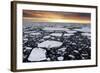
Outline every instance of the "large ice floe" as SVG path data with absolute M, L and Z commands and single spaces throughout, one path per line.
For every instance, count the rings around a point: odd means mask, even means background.
M 43 42 L 38 44 L 38 47 L 48 48 L 59 47 L 62 45 L 62 42 L 56 41 L 48 40 Z
M 40 48 L 34 48 L 31 52 L 28 58 L 29 61 L 39 61 L 47 59 L 46 58 L 46 53 L 45 55 L 46 51 L 47 50 Z

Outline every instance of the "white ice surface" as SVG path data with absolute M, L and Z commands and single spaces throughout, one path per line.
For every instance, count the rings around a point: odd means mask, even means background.
M 51 37 L 50 36 L 45 36 L 42 38 L 46 39 Z
M 39 61 L 47 59 L 46 58 L 46 54 L 45 56 L 46 50 L 45 49 L 39 48 L 34 48 L 28 58 L 29 61 Z
M 60 50 L 64 52 L 66 49 L 67 48 L 61 48 L 58 50 Z
M 73 30 L 68 30 L 67 33 L 73 34 L 74 33 L 78 31 Z
M 86 27 L 79 29 L 75 29 L 73 30 L 84 32 L 90 32 L 90 28 Z
M 70 30 L 66 28 L 54 27 L 46 27 L 42 30 L 46 30 L 55 31 L 65 31 Z
M 82 33 L 83 36 L 91 36 L 91 34 L 89 33 Z
M 58 56 L 58 60 L 61 61 L 64 59 L 61 55 L 59 58 Z
M 27 37 L 26 39 L 25 37 L 24 41 L 28 41 Z
M 64 36 L 70 36 L 75 34 L 66 34 L 68 33 L 64 34 Z
M 51 33 L 53 34 L 49 34 L 52 36 L 61 37 L 62 33 Z
M 43 47 L 47 48 L 58 47 L 62 45 L 62 42 L 54 41 L 48 40 L 46 41 L 45 41 L 41 43 L 38 44 L 38 47 Z
M 26 49 L 30 49 L 29 50 L 33 48 L 30 47 L 26 47 Z
M 29 34 L 32 35 L 40 35 L 40 33 L 36 32 L 38 33 L 33 33 L 35 32 Z

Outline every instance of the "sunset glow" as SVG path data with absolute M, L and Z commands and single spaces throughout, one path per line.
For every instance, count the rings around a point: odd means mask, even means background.
M 90 24 L 91 22 L 91 15 L 88 13 L 79 13 L 65 12 L 56 12 L 42 11 L 36 11 L 28 10 L 24 10 L 23 13 L 23 18 L 24 20 L 28 20 L 34 22 L 62 22 L 66 23 L 64 22 L 69 23 L 79 23 Z

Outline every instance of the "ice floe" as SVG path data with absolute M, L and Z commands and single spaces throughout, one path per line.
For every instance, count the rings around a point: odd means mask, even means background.
M 41 43 L 38 44 L 38 47 L 43 47 L 47 48 L 60 47 L 62 44 L 62 42 L 56 41 L 48 40 L 46 41 L 45 41 Z
M 46 53 L 45 55 L 46 51 L 47 50 L 40 48 L 34 48 L 31 52 L 28 58 L 29 61 L 39 61 L 47 59 L 46 58 Z

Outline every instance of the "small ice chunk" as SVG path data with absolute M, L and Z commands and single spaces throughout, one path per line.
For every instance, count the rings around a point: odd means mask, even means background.
M 59 58 L 58 56 L 58 60 L 61 61 L 64 59 L 61 55 Z
M 40 35 L 40 33 L 36 32 L 38 33 L 33 33 L 35 32 L 29 34 L 34 36 L 35 35 Z
M 89 33 L 82 33 L 83 36 L 91 36 L 91 34 Z
M 75 50 L 72 52 L 79 53 L 79 51 Z
M 69 36 L 74 35 L 73 33 L 69 34 L 67 33 L 63 35 L 65 36 Z
M 47 58 L 48 61 L 50 61 L 50 58 Z
M 33 48 L 29 47 L 26 47 L 27 50 L 31 50 Z
M 28 41 L 28 39 L 26 38 L 24 38 L 24 41 Z
M 50 36 L 45 36 L 42 38 L 46 39 L 51 37 Z
M 52 36 L 61 37 L 62 33 L 51 33 L 53 34 L 49 34 Z
M 76 57 L 73 55 L 67 55 L 71 58 L 74 59 Z
M 61 48 L 58 50 L 60 50 L 64 52 L 66 49 L 67 48 Z
M 82 54 L 82 56 L 88 56 L 88 54 Z
M 78 31 L 73 30 L 68 30 L 67 33 L 73 34 L 74 33 Z

